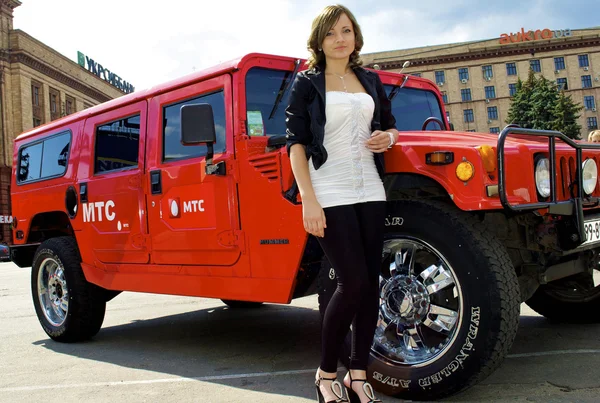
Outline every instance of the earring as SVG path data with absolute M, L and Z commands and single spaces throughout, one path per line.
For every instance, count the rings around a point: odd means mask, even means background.
M 322 50 L 322 48 L 319 48 L 318 51 L 321 52 Z

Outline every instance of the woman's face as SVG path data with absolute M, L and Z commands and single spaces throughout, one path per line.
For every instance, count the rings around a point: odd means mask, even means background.
M 342 14 L 336 23 L 326 35 L 322 45 L 323 52 L 325 53 L 326 59 L 332 60 L 335 59 L 344 59 L 348 60 L 350 56 L 355 49 L 355 32 L 351 21 L 346 14 Z
M 592 138 L 592 142 L 595 143 L 600 143 L 600 135 L 594 135 Z

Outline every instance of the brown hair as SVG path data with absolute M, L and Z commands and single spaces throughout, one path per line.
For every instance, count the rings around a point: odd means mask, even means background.
M 307 63 L 310 69 L 315 68 L 324 69 L 326 62 L 324 52 L 320 49 L 326 35 L 337 22 L 342 14 L 346 14 L 352 23 L 355 36 L 355 49 L 350 56 L 349 61 L 349 67 L 354 68 L 362 65 L 362 61 L 359 55 L 364 43 L 362 33 L 360 27 L 353 14 L 344 6 L 335 4 L 325 7 L 317 17 L 313 20 L 311 33 L 307 42 L 307 47 L 310 53 Z

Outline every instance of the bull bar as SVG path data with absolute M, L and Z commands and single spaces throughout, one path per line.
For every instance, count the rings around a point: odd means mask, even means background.
M 548 209 L 550 214 L 574 216 L 575 222 L 581 244 L 586 240 L 584 225 L 583 205 L 584 195 L 583 191 L 582 150 L 595 149 L 600 150 L 600 144 L 582 143 L 577 143 L 560 132 L 554 131 L 521 128 L 515 125 L 508 125 L 503 129 L 498 138 L 497 145 L 498 171 L 499 169 L 498 188 L 499 196 L 503 207 L 507 210 L 515 212 L 543 209 Z M 550 173 L 550 195 L 548 201 L 513 205 L 508 200 L 506 185 L 505 150 L 505 143 L 508 135 L 524 135 L 548 138 Z M 576 150 L 576 171 L 577 195 L 568 200 L 562 201 L 557 201 L 556 180 L 556 138 Z

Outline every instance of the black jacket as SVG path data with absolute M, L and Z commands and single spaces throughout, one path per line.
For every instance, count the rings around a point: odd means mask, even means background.
M 287 146 L 288 155 L 291 146 L 298 143 L 306 146 L 307 159 L 311 158 L 315 169 L 319 169 L 327 159 L 327 152 L 323 144 L 326 119 L 325 112 L 325 98 L 326 94 L 324 73 L 318 69 L 312 69 L 298 73 L 291 89 L 289 106 L 286 108 Z M 395 128 L 396 121 L 391 111 L 391 103 L 388 99 L 379 76 L 375 73 L 360 67 L 353 68 L 355 74 L 368 94 L 372 97 L 375 105 L 371 127 L 371 131 L 384 130 Z M 385 171 L 383 153 L 374 153 L 377 170 L 382 178 Z

